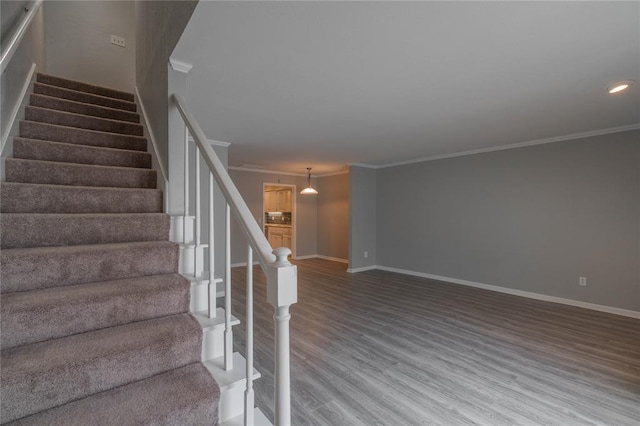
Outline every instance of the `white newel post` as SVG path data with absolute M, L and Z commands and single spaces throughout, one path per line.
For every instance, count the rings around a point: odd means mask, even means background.
M 281 246 L 273 251 L 277 261 L 269 267 L 267 296 L 268 302 L 274 306 L 275 336 L 275 426 L 287 426 L 291 425 L 290 390 L 290 338 L 289 333 L 290 305 L 297 302 L 297 267 L 288 261 L 288 257 L 291 253 L 290 249 Z

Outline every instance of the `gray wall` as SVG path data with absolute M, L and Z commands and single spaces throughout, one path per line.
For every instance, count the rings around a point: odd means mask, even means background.
M 135 1 L 136 45 L 136 83 L 149 117 L 149 124 L 157 140 L 160 158 L 168 170 L 168 129 L 167 125 L 168 117 L 168 75 L 167 64 L 170 56 L 192 14 L 198 1 Z
M 45 28 L 47 72 L 62 77 L 133 93 L 135 78 L 136 43 L 135 38 L 135 10 L 133 1 L 46 1 Z M 126 48 L 119 47 L 110 43 L 110 34 L 126 38 Z
M 0 35 L 2 42 L 3 52 L 5 44 L 9 37 L 13 34 L 14 30 L 19 23 L 21 19 L 25 14 L 25 7 L 29 7 L 35 0 L 22 0 L 18 1 L 4 0 L 0 3 Z
M 349 235 L 349 175 L 348 173 L 331 176 L 321 177 L 317 179 L 317 189 L 319 193 L 317 196 L 317 254 L 342 259 L 348 259 Z
M 296 256 L 315 255 L 317 247 L 317 195 L 302 195 L 298 193 L 306 187 L 307 177 L 265 173 L 260 173 L 237 170 L 229 170 L 230 176 L 259 224 L 263 226 L 263 183 L 276 183 L 292 185 L 296 185 L 295 197 L 296 201 Z M 246 251 L 247 243 L 234 218 L 231 230 L 232 235 L 231 248 L 232 252 L 231 264 L 246 262 Z M 312 179 L 312 185 L 317 185 L 316 179 Z
M 46 5 L 43 6 L 34 18 L 21 43 L 5 71 L 1 76 L 0 89 L 0 135 L 17 135 L 17 126 L 12 127 L 9 121 L 15 107 L 20 101 L 20 94 L 33 63 L 36 63 L 36 72 L 45 71 L 44 14 Z M 32 1 L 3 1 L 0 4 L 2 44 L 3 48 L 14 33 L 15 27 L 25 15 L 24 8 L 32 4 Z M 12 137 L 8 137 L 6 145 L 2 153 L 3 158 L 12 154 Z M 21 110 L 16 122 L 22 119 L 25 111 Z M 4 179 L 4 161 L 2 161 L 2 169 L 0 173 Z
M 637 311 L 640 306 L 640 131 L 634 131 L 576 140 L 427 162 L 378 170 L 378 265 L 387 266 Z M 578 286 L 578 276 L 587 276 L 587 287 Z
M 354 166 L 350 166 L 350 181 L 349 230 L 349 268 L 353 269 L 369 267 L 375 265 L 377 261 L 377 200 L 378 196 L 377 191 L 378 180 L 377 170 Z M 364 251 L 368 251 L 368 258 L 364 257 Z

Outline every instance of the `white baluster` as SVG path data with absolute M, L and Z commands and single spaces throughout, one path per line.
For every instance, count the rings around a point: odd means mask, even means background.
M 225 320 L 224 343 L 224 369 L 227 371 L 233 369 L 233 340 L 231 324 L 231 260 L 230 237 L 230 207 L 227 202 L 226 208 L 225 227 L 225 245 L 226 256 L 225 281 Z
M 195 243 L 194 254 L 194 277 L 200 271 L 198 263 L 199 253 L 201 241 L 200 204 L 200 156 L 199 149 L 195 145 L 195 209 L 194 232 L 194 239 Z
M 275 324 L 275 426 L 287 426 L 291 424 L 290 393 L 290 350 L 289 335 L 290 305 L 297 302 L 297 270 L 295 266 L 290 264 L 287 258 L 291 251 L 287 248 L 282 247 L 274 250 L 273 253 L 276 257 L 276 262 L 269 268 L 268 283 L 268 300 L 275 308 L 274 320 Z
M 210 171 L 209 176 L 209 245 L 208 249 L 209 259 L 209 273 L 208 296 L 208 314 L 209 318 L 216 318 L 216 300 L 217 290 L 215 280 L 214 268 L 215 264 L 214 251 L 214 197 L 213 184 L 214 180 L 213 175 Z
M 246 284 L 246 379 L 245 402 L 245 409 L 244 426 L 253 426 L 254 420 L 254 401 L 253 378 L 253 259 L 252 247 L 248 244 L 247 259 Z
M 187 239 L 187 218 L 189 214 L 189 152 L 188 154 L 189 148 L 189 136 L 189 132 L 187 128 L 185 128 L 184 151 L 184 207 L 183 230 L 183 241 L 186 251 Z

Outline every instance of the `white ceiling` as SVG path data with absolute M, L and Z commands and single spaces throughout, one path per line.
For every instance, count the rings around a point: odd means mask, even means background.
M 268 169 L 303 173 L 309 165 L 315 174 L 335 171 L 352 162 L 378 165 L 632 125 L 640 123 L 640 84 L 614 97 L 603 89 L 612 82 L 631 79 L 640 83 L 640 2 L 200 2 L 171 58 L 194 64 L 187 77 L 187 101 L 209 139 L 230 142 L 229 165 L 247 163 Z

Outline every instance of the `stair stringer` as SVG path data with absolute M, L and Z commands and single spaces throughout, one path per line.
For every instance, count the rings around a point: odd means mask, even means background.
M 202 357 L 202 362 L 220 386 L 220 396 L 218 410 L 220 424 L 228 425 L 243 424 L 244 412 L 244 393 L 246 389 L 246 359 L 238 352 L 233 352 L 233 368 L 227 372 L 224 368 L 224 346 L 225 312 L 224 308 L 216 308 L 215 318 L 208 318 L 209 272 L 204 270 L 204 257 L 209 244 L 196 244 L 194 233 L 195 216 L 172 215 L 170 219 L 170 240 L 179 244 L 179 271 L 181 275 L 189 280 L 191 284 L 191 292 L 190 309 L 192 314 L 201 325 L 203 334 Z M 255 407 L 254 416 L 256 426 L 272 426 L 259 409 Z M 216 299 L 224 297 L 224 284 L 222 278 L 215 278 L 216 292 Z M 240 320 L 231 315 L 231 326 L 240 324 Z M 254 368 L 253 380 L 260 378 L 261 374 Z

